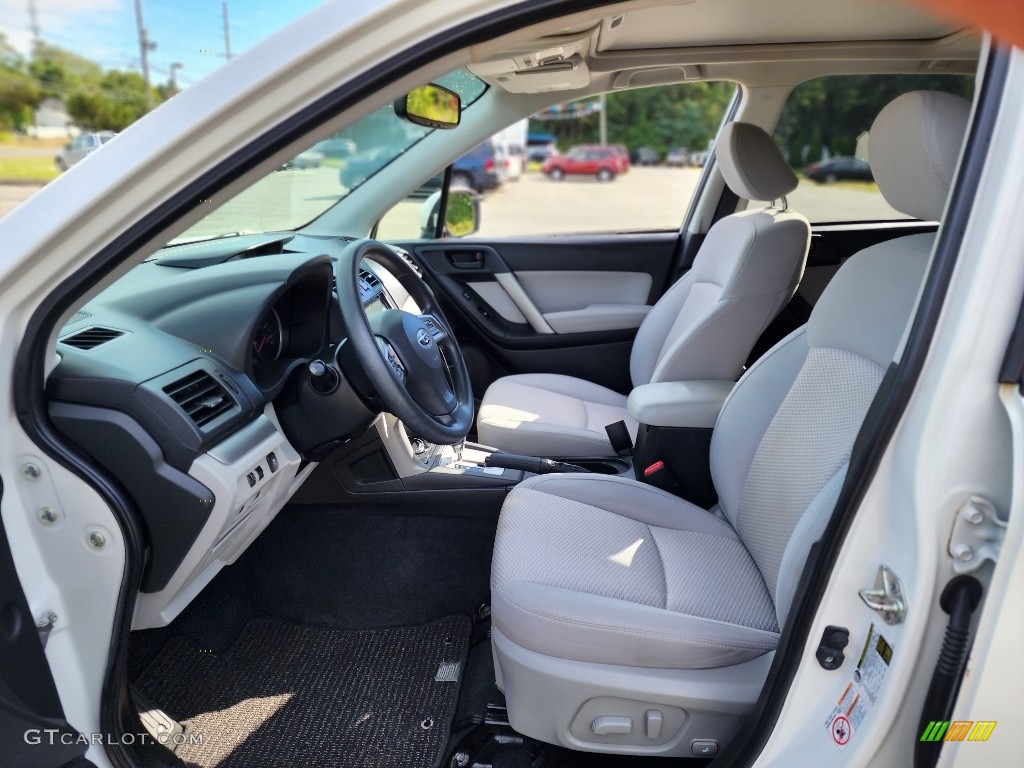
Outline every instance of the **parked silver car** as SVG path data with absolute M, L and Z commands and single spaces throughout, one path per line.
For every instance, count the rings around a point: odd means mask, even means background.
M 117 135 L 114 131 L 101 131 L 92 133 L 81 133 L 65 146 L 56 156 L 55 163 L 62 173 Z

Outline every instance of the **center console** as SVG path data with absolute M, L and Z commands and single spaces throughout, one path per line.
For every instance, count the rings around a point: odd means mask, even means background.
M 634 455 L 637 478 L 677 494 L 702 507 L 708 508 L 716 503 L 717 497 L 710 471 L 710 443 L 715 424 L 725 401 L 735 385 L 733 381 L 700 380 L 692 381 L 654 383 L 634 388 L 627 401 L 627 410 L 640 423 Z
M 334 466 L 334 474 L 351 493 L 478 489 L 509 489 L 538 471 L 580 471 L 638 479 L 663 488 L 708 508 L 717 501 L 709 469 L 709 447 L 714 424 L 724 402 L 735 383 L 730 381 L 690 381 L 651 384 L 635 388 L 628 399 L 628 411 L 640 424 L 632 455 L 568 458 L 558 460 L 569 467 L 539 467 L 537 458 L 521 457 L 522 461 L 503 462 L 512 466 L 494 466 L 496 449 L 471 442 L 452 445 L 435 445 L 407 432 L 403 424 L 391 414 L 382 414 L 366 434 L 349 445 L 345 457 Z

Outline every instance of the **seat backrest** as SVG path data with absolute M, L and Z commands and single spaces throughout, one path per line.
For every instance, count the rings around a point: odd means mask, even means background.
M 765 207 L 733 214 L 713 224 L 689 271 L 658 301 L 640 326 L 631 356 L 631 375 L 634 386 L 655 382 L 700 379 L 736 379 L 759 336 L 792 296 L 802 276 L 810 240 L 809 222 L 797 213 Z M 771 201 L 781 198 L 797 187 L 797 179 L 769 135 L 756 125 L 733 122 L 723 128 L 716 145 L 716 159 L 726 183 L 742 199 Z
M 932 233 L 894 239 L 859 252 L 840 269 L 818 301 L 807 324 L 780 342 L 747 371 L 725 404 L 716 425 L 711 447 L 712 472 L 721 508 L 752 555 L 775 602 L 779 626 L 784 625 L 811 544 L 819 538 L 831 514 L 846 475 L 852 447 L 868 409 L 904 335 L 925 274 L 935 237 Z M 893 208 L 929 220 L 939 220 L 953 177 L 969 113 L 967 101 L 947 94 L 917 91 L 898 98 L 881 111 L 870 131 L 869 152 L 880 190 Z

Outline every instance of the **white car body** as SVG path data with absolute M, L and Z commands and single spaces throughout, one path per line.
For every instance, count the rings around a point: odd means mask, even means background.
M 965 493 L 988 494 L 1010 513 L 954 715 L 955 719 L 1000 719 L 995 739 L 944 750 L 940 765 L 1015 765 L 1024 751 L 1024 731 L 1011 720 L 1019 708 L 1024 594 L 1024 399 L 1015 385 L 995 383 L 1024 297 L 1024 172 L 1024 51 L 1011 51 L 1005 89 L 956 265 L 921 376 L 866 495 L 817 609 L 808 643 L 777 722 L 755 765 L 875 766 L 904 765 L 946 616 L 937 608 L 936 586 L 947 568 L 950 527 Z M 515 8 L 515 0 L 336 0 L 325 4 L 166 103 L 123 132 L 87 169 L 73 168 L 0 221 L 0 362 L 4 428 L 0 446 L 0 472 L 4 481 L 2 515 L 23 589 L 34 616 L 57 615 L 45 651 L 67 718 L 82 733 L 100 733 L 102 694 L 126 565 L 124 532 L 99 491 L 33 442 L 14 409 L 19 347 L 33 316 L 54 286 L 87 268 L 99 253 L 128 236 L 134 257 L 87 287 L 90 296 L 208 212 L 203 176 L 244 147 L 256 144 L 339 89 L 355 88 L 360 78 L 413 49 L 485 16 Z M 900 659 L 856 741 L 843 752 L 817 738 L 838 694 L 834 679 L 814 662 L 814 647 L 826 624 L 862 624 L 857 590 L 869 587 L 881 562 L 899 571 L 912 603 L 905 623 L 892 629 Z M 320 126 L 277 135 L 274 152 L 249 165 L 213 197 L 213 206 L 232 197 L 310 144 L 433 77 L 502 49 L 499 41 L 452 44 L 427 67 L 397 72 L 386 87 L 356 100 Z M 366 232 L 396 202 L 387 185 L 411 174 L 429 175 L 458 154 L 455 139 L 440 133 L 429 140 L 434 153 L 421 153 L 400 167 L 389 166 L 352 194 L 352 204 L 332 209 L 310 228 L 311 233 Z M 466 117 L 458 145 L 472 146 L 521 114 L 480 112 Z M 779 106 L 787 88 L 766 86 L 741 100 L 737 119 L 755 120 Z M 141 228 L 136 224 L 168 204 L 186 211 L 167 227 Z M 102 744 L 92 744 L 86 757 L 101 768 L 114 765 Z M 39 509 L 60 509 L 59 526 L 38 525 Z M 581 11 L 558 20 L 561 28 L 590 18 Z M 102 534 L 102 548 L 84 543 L 90 533 Z M 50 373 L 59 361 L 52 351 L 44 369 Z M 705 199 L 696 201 L 693 221 L 699 221 Z M 878 536 L 884 525 L 899 535 Z M 708 185 L 722 184 L 712 173 Z

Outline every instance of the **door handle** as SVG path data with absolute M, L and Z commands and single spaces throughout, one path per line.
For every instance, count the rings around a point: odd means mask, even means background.
M 483 269 L 485 261 L 485 256 L 483 251 L 470 251 L 447 251 L 446 256 L 450 264 L 459 269 Z

